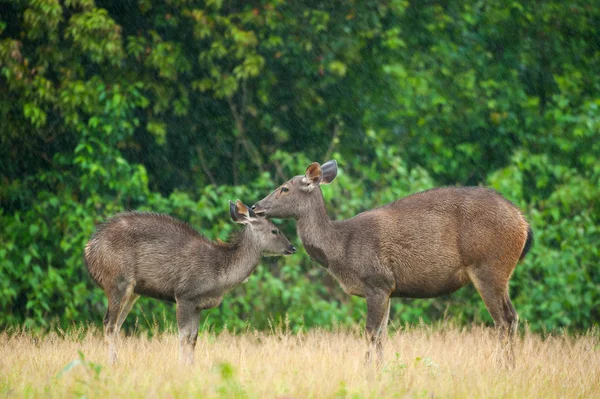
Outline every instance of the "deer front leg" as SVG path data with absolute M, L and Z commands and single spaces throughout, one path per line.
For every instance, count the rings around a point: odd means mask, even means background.
M 368 342 L 368 348 L 366 356 L 366 365 L 372 365 L 375 351 L 377 355 L 376 365 L 378 369 L 383 364 L 383 348 L 382 339 L 387 330 L 387 325 L 389 317 L 390 307 L 390 301 L 389 294 L 382 292 L 374 292 L 366 296 L 367 304 L 367 313 L 366 334 Z
M 198 336 L 199 322 L 201 310 L 200 306 L 197 302 L 193 302 L 184 300 L 177 300 L 177 319 L 179 334 L 179 355 L 178 359 L 180 364 L 192 364 L 194 360 L 194 352 L 196 343 Z

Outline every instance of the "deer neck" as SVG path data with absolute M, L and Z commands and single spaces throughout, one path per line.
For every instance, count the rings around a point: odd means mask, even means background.
M 324 200 L 321 194 L 318 199 L 309 207 L 309 211 L 297 219 L 297 230 L 300 237 L 307 252 L 311 258 L 326 268 L 334 261 L 338 258 L 336 247 L 336 243 L 339 242 L 339 233 L 336 229 L 333 222 L 327 214 Z
M 261 250 L 256 241 L 252 239 L 251 235 L 246 228 L 240 233 L 240 237 L 234 243 L 230 244 L 229 252 L 228 256 L 224 256 L 225 262 L 224 268 L 225 274 L 225 285 L 232 287 L 245 281 L 258 265 L 261 255 Z

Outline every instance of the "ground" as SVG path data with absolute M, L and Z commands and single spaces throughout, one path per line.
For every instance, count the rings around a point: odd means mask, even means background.
M 364 367 L 365 343 L 358 328 L 333 331 L 312 330 L 295 334 L 277 330 L 267 333 L 248 331 L 237 334 L 202 333 L 198 340 L 195 363 L 191 368 L 177 364 L 177 337 L 175 332 L 160 333 L 150 338 L 143 333 L 120 337 L 119 363 L 113 366 L 107 364 L 106 344 L 98 330 L 81 328 L 64 333 L 38 334 L 16 330 L 0 333 L 0 397 L 137 397 L 172 398 L 185 397 L 208 398 L 514 398 L 600 398 L 600 338 L 597 328 L 579 336 L 551 335 L 544 338 L 536 334 L 523 332 L 515 344 L 516 366 L 511 371 L 496 362 L 497 339 L 492 329 L 481 327 L 462 329 L 449 326 L 437 328 L 422 326 L 391 331 L 385 345 L 385 363 L 379 371 Z

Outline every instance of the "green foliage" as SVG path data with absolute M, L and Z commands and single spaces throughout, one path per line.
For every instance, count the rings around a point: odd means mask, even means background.
M 97 223 L 122 210 L 136 209 L 168 213 L 188 222 L 209 238 L 225 240 L 235 228 L 227 213 L 227 200 L 238 198 L 251 205 L 285 179 L 301 173 L 310 162 L 337 158 L 341 169 L 337 180 L 323 189 L 331 216 L 345 218 L 421 190 L 446 184 L 479 184 L 493 187 L 521 207 L 532 224 L 536 239 L 531 253 L 517 266 L 510 287 L 518 313 L 536 331 L 564 328 L 583 331 L 600 320 L 599 228 L 600 224 L 600 98 L 599 7 L 586 0 L 565 3 L 547 0 L 534 4 L 502 1 L 491 4 L 475 1 L 434 4 L 402 1 L 343 2 L 334 6 L 319 2 L 205 2 L 140 0 L 136 2 L 25 0 L 1 3 L 0 10 L 0 296 L 0 327 L 21 324 L 37 329 L 91 320 L 99 325 L 106 306 L 103 292 L 92 284 L 83 265 L 82 250 Z M 303 252 L 292 221 L 276 221 L 300 250 L 293 257 L 264 259 L 249 281 L 227 294 L 220 309 L 209 311 L 205 329 L 271 328 L 272 322 L 285 319 L 292 329 L 349 324 L 365 319 L 365 301 L 345 295 L 334 280 Z M 452 319 L 459 323 L 492 322 L 476 292 L 470 287 L 445 298 L 394 301 L 392 320 L 397 323 Z M 141 300 L 125 326 L 151 329 L 175 323 L 173 306 L 153 300 Z
M 239 398 L 241 399 L 249 397 L 248 393 L 244 390 L 244 386 L 236 379 L 234 366 L 226 362 L 224 362 L 217 365 L 217 368 L 221 378 L 222 382 L 216 389 L 216 390 L 220 397 L 227 398 Z
M 511 287 L 516 302 L 520 303 L 519 310 L 528 320 L 536 321 L 535 329 L 551 330 L 560 327 L 568 327 L 585 330 L 592 323 L 597 323 L 600 315 L 596 304 L 600 303 L 600 272 L 597 267 L 600 254 L 597 244 L 600 237 L 600 214 L 599 210 L 600 178 L 599 170 L 580 173 L 563 165 L 554 163 L 546 156 L 534 156 L 525 152 L 519 152 L 514 155 L 508 174 L 501 171 L 490 178 L 491 185 L 500 187 L 511 182 L 527 179 L 527 174 L 533 174 L 542 192 L 550 193 L 533 197 L 527 202 L 525 189 L 517 198 L 522 203 L 529 203 L 529 218 L 536 235 L 536 242 L 526 262 L 517 266 Z
M 70 362 L 61 369 L 56 375 L 57 379 L 68 373 L 75 368 L 79 366 L 82 366 L 90 376 L 93 376 L 95 380 L 98 380 L 103 367 L 101 364 L 96 363 L 86 360 L 83 352 L 79 350 L 78 352 L 79 358 Z

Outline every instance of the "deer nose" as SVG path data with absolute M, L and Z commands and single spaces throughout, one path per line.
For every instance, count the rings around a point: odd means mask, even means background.
M 288 248 L 288 249 L 292 254 L 296 252 L 296 248 L 292 245 L 291 244 Z

